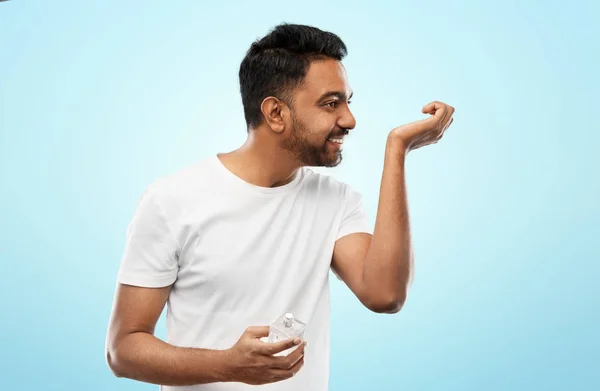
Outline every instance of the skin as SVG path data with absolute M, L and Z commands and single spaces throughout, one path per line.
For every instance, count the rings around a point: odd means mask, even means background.
M 174 347 L 154 337 L 154 328 L 168 298 L 171 288 L 146 288 L 118 285 L 107 337 L 107 362 L 115 375 L 155 384 L 174 385 L 187 385 L 217 382 L 243 382 L 249 384 L 265 384 L 289 378 L 299 371 L 303 364 L 304 343 L 286 358 L 272 355 L 295 345 L 291 340 L 270 344 L 258 340 L 268 335 L 268 326 L 249 327 L 236 344 L 227 350 L 214 350 Z M 248 182 L 258 186 L 273 187 L 289 183 L 302 166 L 336 166 L 343 160 L 340 145 L 327 142 L 329 136 L 341 137 L 356 126 L 356 121 L 350 110 L 348 99 L 352 94 L 344 67 L 340 62 L 331 59 L 312 62 L 304 82 L 294 93 L 293 102 L 286 102 L 276 97 L 266 97 L 260 106 L 264 119 L 258 127 L 249 131 L 247 140 L 239 149 L 218 155 L 222 163 L 233 173 Z M 348 235 L 336 241 L 332 261 L 332 268 L 367 308 L 378 313 L 397 313 L 404 305 L 414 266 L 405 178 L 405 160 L 409 151 L 438 142 L 452 122 L 454 108 L 442 102 L 434 101 L 423 107 L 422 113 L 431 114 L 428 118 L 391 129 L 387 138 L 376 220 L 373 235 L 361 233 Z M 323 94 L 334 91 L 336 95 L 323 98 Z
M 239 148 L 231 152 L 219 154 L 219 158 L 226 167 L 236 175 L 250 183 L 265 187 L 281 186 L 291 181 L 301 166 L 320 166 L 335 167 L 342 161 L 342 152 L 339 146 L 326 141 L 328 137 L 342 137 L 355 127 L 356 121 L 349 108 L 348 101 L 352 94 L 343 65 L 336 60 L 321 60 L 312 63 L 302 86 L 295 91 L 293 104 L 287 103 L 275 97 L 268 97 L 263 100 L 261 107 L 264 118 L 263 124 L 251 130 L 245 143 Z M 322 96 L 329 92 L 336 92 L 343 96 Z

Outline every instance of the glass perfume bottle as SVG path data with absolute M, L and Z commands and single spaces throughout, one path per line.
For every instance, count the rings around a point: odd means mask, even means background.
M 286 313 L 278 318 L 270 325 L 268 341 L 271 343 L 298 337 L 304 342 L 304 335 L 306 324 L 297 319 L 290 313 Z M 286 356 L 293 351 L 300 345 L 293 347 L 276 354 L 274 356 Z

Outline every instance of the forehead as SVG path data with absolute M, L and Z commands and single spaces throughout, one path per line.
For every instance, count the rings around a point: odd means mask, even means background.
M 316 99 L 326 92 L 337 91 L 345 92 L 348 96 L 351 92 L 348 82 L 347 74 L 345 69 L 341 62 L 333 59 L 327 59 L 325 60 L 318 60 L 312 61 L 303 84 L 298 90 L 298 95 L 308 98 Z

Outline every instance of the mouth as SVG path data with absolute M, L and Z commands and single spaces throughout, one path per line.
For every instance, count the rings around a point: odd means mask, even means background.
M 332 135 L 328 138 L 327 139 L 328 142 L 339 148 L 343 145 L 344 137 L 349 133 L 346 131 L 342 132 L 344 133 L 340 133 Z
M 334 144 L 339 145 L 341 146 L 343 143 L 343 137 L 331 137 L 327 139 L 327 141 Z
M 338 137 L 336 138 L 332 137 L 327 139 L 326 145 L 333 150 L 338 151 L 342 150 L 343 144 L 343 139 L 342 137 Z

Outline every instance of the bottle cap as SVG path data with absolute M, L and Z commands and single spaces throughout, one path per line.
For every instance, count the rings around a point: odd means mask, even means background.
M 288 327 L 290 327 L 294 319 L 293 315 L 290 313 L 286 313 L 284 316 L 284 324 Z

